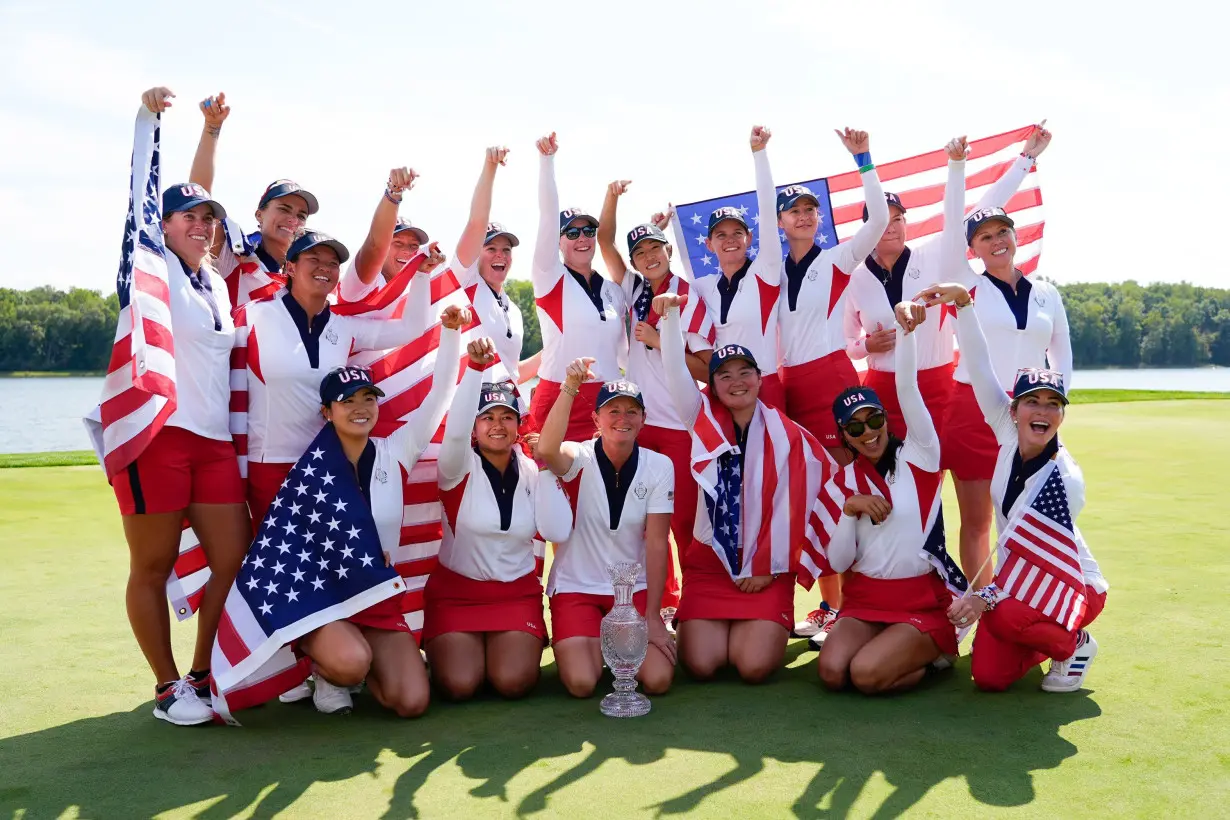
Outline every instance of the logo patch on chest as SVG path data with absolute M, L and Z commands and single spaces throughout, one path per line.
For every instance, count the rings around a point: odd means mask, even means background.
M 907 275 L 914 279 L 919 279 L 921 272 L 919 268 L 914 266 L 907 267 Z
M 375 468 L 374 475 L 376 480 L 383 484 L 387 483 L 388 479 L 387 471 L 381 468 Z
M 333 328 L 327 328 L 324 337 L 327 341 L 336 346 L 338 344 L 339 338 L 336 332 Z
M 808 276 L 809 281 L 816 281 L 818 277 L 818 271 L 813 268 L 813 269 L 809 271 Z
M 638 484 L 634 488 L 634 493 L 639 500 L 644 500 L 647 495 L 647 488 L 642 484 Z

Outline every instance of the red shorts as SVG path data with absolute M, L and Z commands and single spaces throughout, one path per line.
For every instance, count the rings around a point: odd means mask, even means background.
M 774 622 L 788 630 L 794 625 L 794 596 L 795 576 L 791 572 L 778 577 L 764 590 L 754 593 L 745 593 L 738 588 L 712 547 L 693 540 L 684 555 L 682 600 L 677 615 L 678 622 L 696 619 L 709 620 L 762 620 Z
M 918 371 L 918 384 L 924 403 L 930 414 L 937 433 L 941 431 L 954 384 L 952 377 L 954 367 L 952 363 Z M 898 400 L 894 373 L 870 369 L 865 373 L 864 384 L 875 391 L 883 403 L 889 423 L 889 431 L 904 441 L 908 431 Z
M 565 639 L 576 637 L 585 637 L 596 638 L 600 637 L 601 620 L 614 607 L 614 596 L 583 593 L 556 593 L 550 597 L 552 643 L 556 644 Z M 646 613 L 647 599 L 647 590 L 642 590 L 634 593 L 633 602 L 637 610 L 643 617 Z
M 424 644 L 442 634 L 453 632 L 484 633 L 517 631 L 529 633 L 545 641 L 547 634 L 543 608 L 543 590 L 536 574 L 532 572 L 510 582 L 476 580 L 453 571 L 439 563 L 429 576 L 424 591 L 424 624 L 421 638 Z
M 947 409 L 941 436 L 941 469 L 950 470 L 958 480 L 992 480 L 1000 448 L 994 433 L 987 423 L 977 402 L 971 385 L 956 381 Z
M 582 384 L 573 400 L 570 417 L 564 440 L 583 442 L 595 438 L 596 431 L 592 416 L 596 406 L 598 394 L 602 386 L 602 382 L 591 382 Z M 560 383 L 541 379 L 533 391 L 530 405 L 528 426 L 522 432 L 539 432 L 560 393 Z
M 698 488 L 690 466 L 691 438 L 687 431 L 648 426 L 643 427 L 638 437 L 638 443 L 645 448 L 662 454 L 671 459 L 674 469 L 674 509 L 671 519 L 671 530 L 676 550 L 691 542 L 698 501 Z M 668 559 L 667 580 L 662 602 L 662 607 L 678 607 L 680 598 L 680 587 L 672 554 Z
M 832 409 L 833 403 L 839 394 L 847 388 L 859 386 L 860 382 L 852 363 L 844 350 L 839 350 L 807 363 L 783 368 L 787 416 L 810 432 L 827 448 L 840 447 L 842 443 Z
M 837 618 L 851 617 L 864 622 L 880 624 L 908 623 L 931 637 L 944 654 L 957 655 L 957 633 L 946 613 L 954 598 L 937 574 L 933 572 L 911 578 L 897 579 L 877 579 L 852 571 L 845 578 L 842 588 L 842 604 Z
M 244 488 L 232 442 L 209 439 L 178 427 L 164 426 L 134 462 L 112 478 L 112 484 L 122 515 L 169 513 L 185 510 L 190 503 L 219 504 L 244 503 Z
M 349 622 L 361 627 L 387 631 L 404 632 L 408 634 L 414 634 L 404 618 L 403 592 L 376 604 L 345 619 Z
M 257 462 L 249 461 L 248 468 L 247 500 L 252 521 L 254 533 L 258 531 L 272 502 L 295 463 Z

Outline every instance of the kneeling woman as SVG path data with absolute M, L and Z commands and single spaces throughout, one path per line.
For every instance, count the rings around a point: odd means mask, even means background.
M 273 502 L 231 593 L 213 657 L 216 687 L 223 697 L 220 713 L 253 705 L 301 683 L 311 668 L 315 677 L 314 702 L 321 713 L 346 713 L 353 707 L 347 688 L 365 682 L 379 703 L 403 717 L 419 716 L 428 707 L 429 689 L 425 665 L 402 611 L 404 584 L 391 564 L 391 555 L 398 546 L 404 508 L 402 485 L 440 425 L 457 386 L 451 372 L 440 373 L 423 402 L 407 423 L 385 439 L 369 435 L 379 418 L 378 398 L 384 395 L 364 367 L 344 366 L 332 369 L 320 383 L 321 414 L 327 423 L 292 469 Z M 459 329 L 471 320 L 469 311 L 450 306 L 443 314 L 438 360 L 457 361 L 460 354 Z M 284 667 L 269 669 L 277 656 L 286 657 L 292 645 L 301 657 L 295 679 Z M 232 621 L 232 603 L 241 598 L 248 604 Z M 237 653 L 236 635 L 247 652 Z
M 847 497 L 839 525 L 828 547 L 828 561 L 835 572 L 851 571 L 843 586 L 843 606 L 819 656 L 818 673 L 825 686 L 838 691 L 850 683 L 867 695 L 913 688 L 923 677 L 926 667 L 941 656 L 957 654 L 957 634 L 946 613 L 954 598 L 945 580 L 958 592 L 968 588 L 964 577 L 946 552 L 941 501 L 940 449 L 936 429 L 918 387 L 916 335 L 910 331 L 927 316 L 922 305 L 903 303 L 895 308 L 900 328 L 895 346 L 895 391 L 908 431 L 904 441 L 889 432 L 885 407 L 874 391 L 866 387 L 847 388 L 834 400 L 832 411 L 846 447 L 855 456 L 836 478 Z
M 649 649 L 637 677 L 648 694 L 665 694 L 674 678 L 675 645 L 659 614 L 667 572 L 669 524 L 673 510 L 673 467 L 668 457 L 640 447 L 635 439 L 645 423 L 644 401 L 636 385 L 626 381 L 606 382 L 600 387 L 592 417 L 600 437 L 580 443 L 564 440 L 580 386 L 594 379 L 591 358 L 573 360 L 567 367 L 560 391 L 543 424 L 538 444 L 538 455 L 562 481 L 573 511 L 573 534 L 556 547 L 547 590 L 550 600 L 554 653 L 562 682 L 573 697 L 591 696 L 602 673 L 603 661 L 600 644 L 600 620 L 615 606 L 608 565 L 635 560 L 644 568 L 634 592 L 634 603 L 642 615 L 648 614 Z
M 1108 586 L 1075 523 L 1086 499 L 1082 472 L 1057 437 L 1068 403 L 1062 373 L 1026 367 L 1017 373 L 1011 399 L 1002 390 L 977 313 L 969 308 L 971 295 L 960 285 L 942 285 L 927 289 L 928 304 L 954 304 L 957 310 L 957 338 L 978 404 L 1000 447 L 990 490 L 997 520 L 999 560 L 994 582 L 956 603 L 951 612 L 954 622 L 963 625 L 982 618 L 973 645 L 972 675 L 978 688 L 1001 692 L 1049 657 L 1053 660 L 1040 688 L 1051 693 L 1079 690 L 1099 647 L 1086 628 L 1104 608 Z
M 661 344 L 667 384 L 679 415 L 692 436 L 691 467 L 701 491 L 691 543 L 681 550 L 683 588 L 678 616 L 681 660 L 692 676 L 707 680 L 723 667 L 732 664 L 746 682 L 762 682 L 781 666 L 793 619 L 793 589 L 797 571 L 811 578 L 819 569 L 798 560 L 804 543 L 818 544 L 814 522 L 833 518 L 821 509 L 821 491 L 837 493 L 828 479 L 836 463 L 809 432 L 757 398 L 763 383 L 753 353 L 736 344 L 724 344 L 715 351 L 708 365 L 711 398 L 702 395 L 685 362 L 679 309 L 688 296 L 661 294 L 653 299 L 652 308 L 661 317 Z
M 537 684 L 546 636 L 540 568 L 535 553 L 535 538 L 564 543 L 570 535 L 572 511 L 554 475 L 540 473 L 534 461 L 517 446 L 520 420 L 517 396 L 511 383 L 482 383 L 483 373 L 495 358 L 495 344 L 485 337 L 469 344 L 469 364 L 450 409 L 437 465 L 444 512 L 444 531 L 438 566 L 431 574 L 425 589 L 425 619 L 422 637 L 436 688 L 447 697 L 458 700 L 472 697 L 486 680 L 502 697 L 521 697 Z

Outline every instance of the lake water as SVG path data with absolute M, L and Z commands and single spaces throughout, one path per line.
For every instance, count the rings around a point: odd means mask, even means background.
M 0 453 L 16 453 L 91 449 L 81 417 L 97 403 L 102 387 L 102 378 L 71 378 L 0 378 Z M 1083 389 L 1132 389 L 1230 392 L 1230 368 L 1199 368 L 1195 369 L 1092 370 L 1075 372 L 1073 386 Z

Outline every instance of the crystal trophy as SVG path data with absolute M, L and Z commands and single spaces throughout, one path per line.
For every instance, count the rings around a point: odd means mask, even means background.
M 646 714 L 651 710 L 650 700 L 644 694 L 636 692 L 637 684 L 636 675 L 646 655 L 648 646 L 648 629 L 646 620 L 636 609 L 633 603 L 633 589 L 639 578 L 642 567 L 638 562 L 622 562 L 608 567 L 614 588 L 614 607 L 601 621 L 601 646 L 604 659 L 614 676 L 614 691 L 601 700 L 600 709 L 603 714 L 612 717 L 634 717 Z

